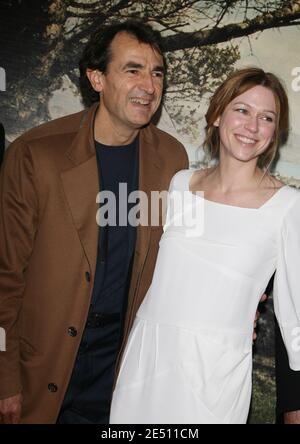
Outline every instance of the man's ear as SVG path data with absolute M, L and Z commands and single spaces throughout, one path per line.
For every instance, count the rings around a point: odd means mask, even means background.
M 97 70 L 89 69 L 89 67 L 86 71 L 86 74 L 91 84 L 91 85 L 95 91 L 100 93 L 101 92 L 103 88 L 103 84 L 102 80 L 103 76 L 103 73 L 96 69 Z

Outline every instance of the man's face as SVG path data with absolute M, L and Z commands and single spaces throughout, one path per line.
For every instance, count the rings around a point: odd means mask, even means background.
M 149 45 L 140 42 L 134 37 L 127 33 L 123 32 L 116 35 L 111 44 L 111 60 L 108 66 L 105 74 L 99 73 L 99 91 L 101 95 L 100 113 L 105 122 L 110 125 L 118 131 L 127 130 L 134 130 L 146 125 L 150 121 L 160 104 L 162 96 L 164 75 L 163 57 Z

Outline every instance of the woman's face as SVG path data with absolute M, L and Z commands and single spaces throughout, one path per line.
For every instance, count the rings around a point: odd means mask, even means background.
M 222 114 L 216 121 L 214 125 L 219 127 L 220 141 L 220 156 L 226 155 L 234 158 L 240 161 L 246 162 L 256 158 L 266 150 L 272 141 L 276 126 L 276 119 L 277 113 L 275 100 L 273 92 L 266 87 L 258 85 L 238 96 L 229 103 Z

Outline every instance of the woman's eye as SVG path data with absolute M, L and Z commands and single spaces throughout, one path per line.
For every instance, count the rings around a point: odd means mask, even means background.
M 127 71 L 128 73 L 132 74 L 136 74 L 138 71 L 135 69 L 131 69 Z
M 264 115 L 263 114 L 262 119 L 268 122 L 273 122 L 273 118 L 270 116 Z
M 236 111 L 242 114 L 246 114 L 247 112 L 247 110 L 243 108 L 237 108 Z

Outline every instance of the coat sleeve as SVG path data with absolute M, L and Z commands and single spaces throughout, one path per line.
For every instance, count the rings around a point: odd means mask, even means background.
M 284 217 L 279 237 L 279 250 L 274 285 L 274 308 L 283 341 L 287 352 L 290 368 L 294 371 L 300 371 L 300 194 L 298 194 Z
M 18 321 L 25 284 L 26 271 L 32 251 L 38 223 L 38 209 L 37 188 L 32 157 L 28 146 L 19 139 L 10 146 L 6 152 L 0 175 L 0 244 L 1 248 L 0 261 L 0 325 L 2 334 L 5 338 L 5 351 L 0 351 L 0 400 L 18 394 L 22 389 L 19 368 L 20 364 L 18 326 Z

